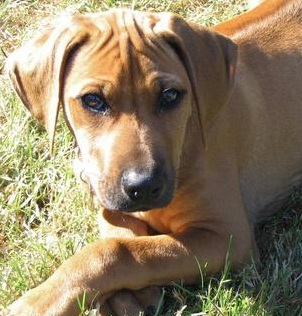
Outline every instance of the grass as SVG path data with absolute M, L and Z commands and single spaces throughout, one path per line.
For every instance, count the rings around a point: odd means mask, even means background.
M 73 177 L 72 162 L 74 154 L 72 137 L 61 119 L 56 139 L 56 158 L 50 158 L 46 133 L 30 116 L 12 90 L 4 75 L 0 75 L 0 262 L 0 310 L 30 288 L 35 286 L 45 279 L 66 259 L 86 244 L 97 238 L 96 211 L 92 206 L 89 197 Z M 201 279 L 199 286 L 187 287 L 180 283 L 165 288 L 165 305 L 159 315 L 264 315 L 302 315 L 302 193 L 297 189 L 282 213 L 257 228 L 258 242 L 261 253 L 261 264 L 257 266 L 251 264 L 238 274 L 230 273 L 227 269 L 218 276 L 208 279 Z M 157 11 L 167 10 L 176 12 L 191 20 L 210 25 L 226 19 L 244 10 L 246 4 L 242 1 L 212 0 L 184 0 L 180 1 L 156 0 L 119 1 L 115 0 L 98 1 L 52 0 L 7 0 L 0 3 L 0 49 L 7 54 L 44 25 L 54 16 L 79 12 L 102 10 L 118 6 Z M 5 55 L 0 53 L 0 70 L 4 63 Z

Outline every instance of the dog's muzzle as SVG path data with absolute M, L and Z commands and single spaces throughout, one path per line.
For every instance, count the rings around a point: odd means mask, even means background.
M 130 168 L 123 171 L 116 182 L 109 178 L 96 177 L 93 173 L 86 172 L 83 170 L 80 174 L 81 180 L 87 184 L 92 192 L 97 198 L 102 206 L 108 210 L 115 211 L 122 211 L 131 212 L 144 211 L 164 207 L 172 200 L 174 189 L 174 177 L 172 173 L 167 173 L 160 167 L 150 168 L 152 169 L 136 168 Z

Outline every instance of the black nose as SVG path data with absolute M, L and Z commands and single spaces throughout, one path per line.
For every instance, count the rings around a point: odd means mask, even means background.
M 160 169 L 156 169 L 150 172 L 150 171 L 130 169 L 124 172 L 122 176 L 122 189 L 125 194 L 132 203 L 142 207 L 148 207 L 153 205 L 162 195 L 164 190 L 165 184 L 165 179 L 163 173 Z

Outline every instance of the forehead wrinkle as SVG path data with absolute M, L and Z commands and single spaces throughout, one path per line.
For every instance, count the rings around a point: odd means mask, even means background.
M 124 28 L 127 32 L 130 40 L 133 46 L 137 52 L 151 59 L 158 57 L 159 51 L 166 52 L 166 48 L 165 41 L 154 32 L 154 26 L 158 23 L 158 19 L 156 15 L 151 13 L 135 11 L 124 10 L 123 13 Z
M 125 19 L 125 15 L 123 13 L 120 23 L 122 23 L 119 35 L 119 47 L 120 53 L 119 55 L 121 64 L 121 68 L 122 88 L 125 95 L 125 102 L 127 98 L 128 105 L 131 112 L 136 112 L 138 108 L 137 99 L 134 97 L 137 93 L 137 86 L 139 77 L 142 72 L 142 68 L 140 64 L 140 59 L 133 43 L 130 36 L 131 32 L 128 27 L 127 22 Z
M 86 53 L 88 57 L 98 55 L 101 53 L 104 56 L 110 53 L 115 48 L 117 43 L 114 40 L 114 34 L 113 29 L 111 25 L 103 16 L 99 19 L 94 19 L 94 17 L 90 16 L 91 21 L 92 25 L 91 29 L 89 43 L 90 41 L 89 49 Z
M 132 11 L 127 10 L 123 12 L 123 30 L 127 33 L 129 42 L 131 43 L 131 47 L 133 51 L 132 57 L 136 57 L 140 54 L 140 59 L 135 58 L 139 63 L 141 75 L 145 73 L 149 74 L 150 69 L 142 69 L 144 68 L 142 60 L 146 60 L 153 61 L 159 59 L 162 64 L 171 65 L 171 63 L 180 62 L 173 48 L 160 36 L 155 31 L 155 27 L 159 21 L 156 15 L 144 12 Z M 163 82 L 170 80 L 164 80 L 169 76 L 163 76 Z M 155 65 L 152 70 L 157 70 Z M 132 65 L 134 65 L 134 60 L 132 60 Z M 146 79 L 144 75 L 142 79 Z M 175 81 L 179 81 L 176 78 Z
M 147 52 L 151 49 L 150 44 L 152 44 L 149 39 L 148 36 L 152 31 L 149 24 L 151 24 L 149 15 L 145 13 L 128 10 L 121 10 L 117 12 L 118 16 L 117 22 L 119 31 L 121 58 L 123 62 L 127 69 L 133 71 L 138 70 L 142 70 L 141 58 L 146 57 L 150 60 L 152 60 Z M 134 78 L 133 73 L 130 73 L 131 79 Z M 153 56 L 156 57 L 156 54 Z M 140 55 L 140 58 L 137 57 Z
M 143 53 L 146 49 L 146 47 L 149 47 L 150 42 L 148 38 L 151 31 L 149 24 L 150 24 L 149 17 L 146 13 L 127 11 L 124 15 L 124 23 L 131 42 L 133 46 L 138 52 Z
M 128 24 L 129 32 L 131 40 L 136 50 L 148 58 L 152 60 L 159 57 L 163 61 L 171 62 L 171 57 L 175 57 L 175 53 L 171 46 L 165 41 L 163 37 L 158 35 L 155 31 L 155 27 L 159 21 L 154 15 L 142 12 L 133 12 L 127 20 Z

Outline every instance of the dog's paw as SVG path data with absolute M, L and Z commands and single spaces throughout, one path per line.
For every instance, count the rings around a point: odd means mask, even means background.
M 138 315 L 144 312 L 144 315 L 151 316 L 155 315 L 156 310 L 157 310 L 161 307 L 162 299 L 161 287 L 150 286 L 143 289 L 137 291 L 123 290 L 116 293 L 110 297 L 107 301 L 101 308 L 100 312 L 100 316 L 108 316 L 115 315 L 113 316 Z
M 7 307 L 5 316 L 31 316 L 62 315 L 66 315 L 61 312 L 61 308 L 56 300 L 54 300 L 54 294 L 50 291 L 46 291 L 45 287 L 40 285 L 39 287 L 30 290 L 17 300 Z
M 52 316 L 54 315 L 59 316 L 76 315 L 75 311 L 77 310 L 76 301 L 73 305 L 67 290 L 60 291 L 62 290 L 47 286 L 44 283 L 36 288 L 30 290 L 17 300 L 8 306 L 4 314 L 6 316 Z
M 38 316 L 43 315 L 42 311 L 39 311 L 27 301 L 25 297 L 22 297 L 13 303 L 9 306 L 7 308 L 4 312 L 0 314 L 2 316 Z

